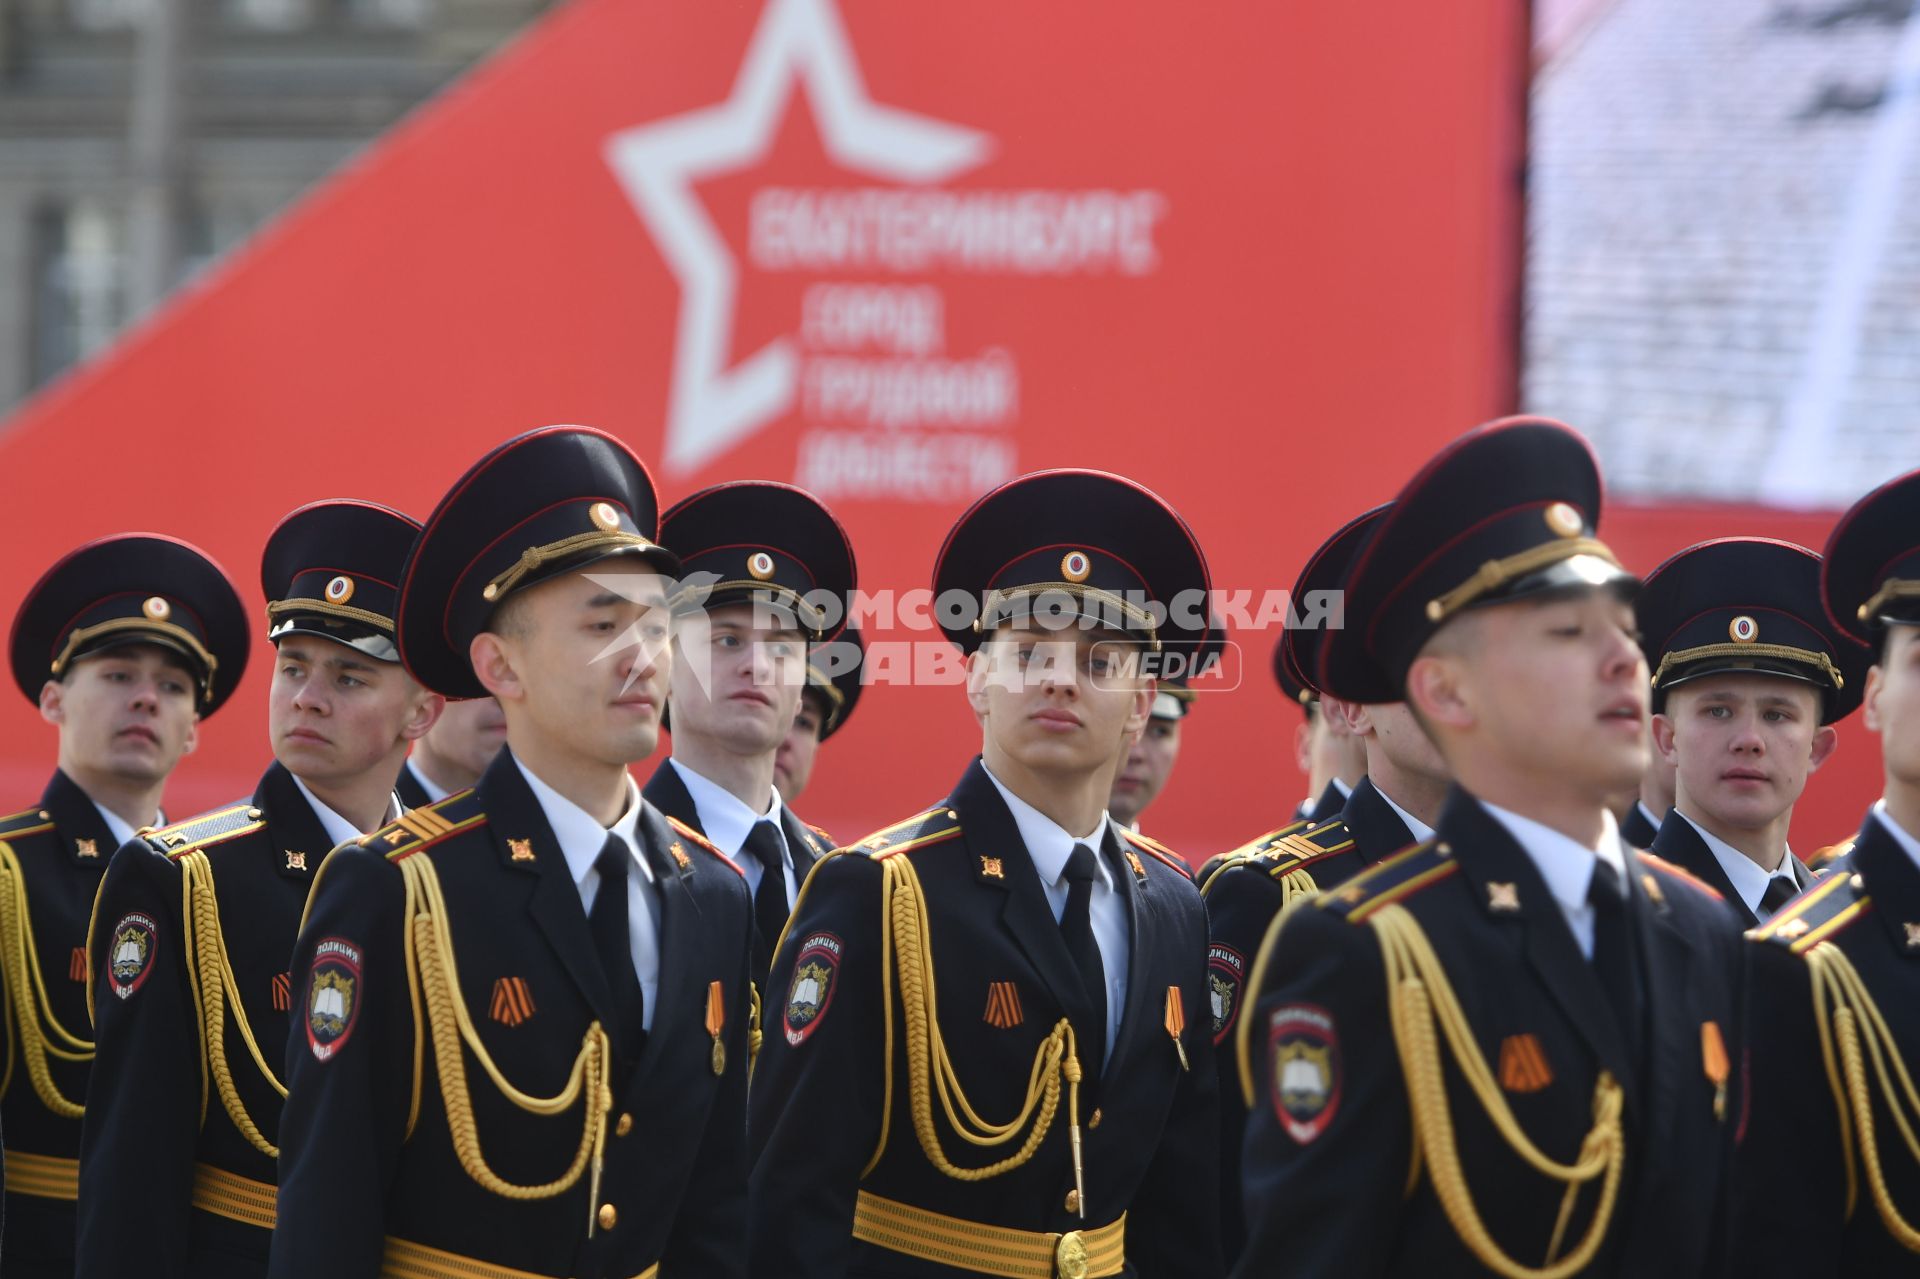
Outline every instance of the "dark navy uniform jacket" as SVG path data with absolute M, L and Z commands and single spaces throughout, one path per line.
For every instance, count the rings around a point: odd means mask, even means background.
M 1653 853 L 1697 877 L 1722 897 L 1736 922 L 1744 930 L 1762 922 L 1736 890 L 1719 860 L 1692 824 L 1676 810 L 1670 810 L 1650 848 Z M 1798 887 L 1803 890 L 1813 882 L 1812 872 L 1796 857 L 1788 853 L 1791 872 Z
M 251 799 L 143 835 L 116 853 L 101 888 L 91 939 L 94 1013 L 99 1046 L 82 1146 L 79 1273 L 106 1279 L 127 1274 L 257 1276 L 266 1270 L 276 1165 L 243 1134 L 207 1068 L 209 1048 L 192 982 L 199 972 L 184 951 L 182 857 L 202 853 L 212 871 L 220 933 L 244 1015 L 268 1070 L 283 1083 L 291 995 L 289 960 L 310 884 L 331 844 L 324 827 L 288 771 L 277 762 L 267 770 Z M 277 1139 L 281 1100 L 255 1062 L 231 1009 L 223 1016 L 224 1056 L 242 1110 L 269 1144 Z
M 858 1192 L 966 1221 L 1042 1234 L 1105 1226 L 1124 1214 L 1128 1276 L 1218 1276 L 1216 1083 L 1206 1013 L 1204 905 L 1182 864 L 1149 840 L 1105 836 L 1105 858 L 1131 918 L 1129 992 L 1113 1050 L 1100 1077 L 1082 1084 L 1086 1219 L 1067 1208 L 1074 1181 L 1063 1085 L 1057 1118 L 1029 1162 L 1000 1176 L 967 1183 L 944 1174 L 931 1163 L 915 1136 L 896 980 L 891 1111 L 884 1111 L 887 1054 L 879 931 L 883 861 L 909 857 L 923 889 L 941 1030 L 961 1086 L 983 1120 L 1005 1123 L 1019 1113 L 1039 1046 L 1063 1016 L 1083 1025 L 1090 1015 L 1073 960 L 1011 813 L 977 760 L 942 804 L 815 866 L 776 959 L 751 1103 L 753 1275 L 757 1278 L 874 1276 L 925 1279 L 973 1272 L 911 1257 L 851 1237 Z M 1019 1138 L 990 1152 L 963 1143 L 934 1101 L 933 1124 L 949 1160 L 962 1167 L 982 1167 L 1020 1148 Z M 1185 1016 L 1178 1052 L 1169 1029 L 1169 987 Z
M 1441 816 L 1435 839 L 1403 852 L 1292 912 L 1281 925 L 1246 1023 L 1255 1096 L 1244 1155 L 1248 1244 L 1236 1276 L 1479 1276 L 1488 1273 L 1461 1240 L 1436 1195 L 1430 1159 L 1416 1171 L 1407 1085 L 1389 1018 L 1385 961 L 1370 917 L 1390 906 L 1403 907 L 1423 929 L 1516 1124 L 1550 1159 L 1571 1162 L 1593 1124 L 1596 1077 L 1603 1068 L 1623 1082 L 1626 1165 L 1618 1206 L 1597 1255 L 1581 1275 L 1689 1278 L 1719 1273 L 1731 1139 L 1738 1113 L 1737 1028 L 1738 935 L 1721 904 L 1691 878 L 1644 854 L 1627 851 L 1627 909 L 1643 993 L 1646 1054 L 1634 1062 L 1600 983 L 1531 858 L 1498 820 L 1457 787 Z M 1444 1086 L 1466 1184 L 1494 1241 L 1523 1265 L 1545 1261 L 1563 1198 L 1563 1185 L 1519 1162 L 1468 1085 L 1437 1026 Z M 1560 1256 L 1584 1238 L 1598 1198 L 1599 1178 L 1586 1186 L 1565 1230 Z
M 677 770 L 663 761 L 642 789 L 643 797 L 665 815 L 705 835 L 696 803 Z M 825 831 L 802 822 L 783 801 L 780 812 L 780 825 L 794 869 L 795 884 L 803 884 L 814 863 L 834 847 L 834 841 Z M 763 939 L 755 929 L 752 977 L 757 986 L 763 987 L 772 962 L 773 940 Z M 752 856 L 742 849 L 741 857 Z
M 1241 1202 L 1241 1149 L 1247 1119 L 1232 1038 L 1258 949 L 1288 897 L 1288 879 L 1306 876 L 1319 891 L 1335 888 L 1372 864 L 1414 842 L 1414 835 L 1367 777 L 1356 785 L 1339 817 L 1301 829 L 1291 829 L 1240 850 L 1215 875 L 1202 881 L 1209 922 L 1209 1001 L 1221 1095 L 1221 1201 L 1224 1246 L 1230 1263 L 1240 1253 L 1246 1231 Z
M 403 806 L 410 810 L 424 807 L 433 802 L 433 797 L 424 786 L 410 759 L 403 766 L 396 781 L 395 792 Z
M 84 1042 L 93 1038 L 86 1002 L 85 944 L 93 901 L 117 842 L 94 802 L 65 773 L 56 771 L 36 806 L 0 820 L 0 838 L 14 851 L 24 882 L 9 891 L 22 892 L 45 990 L 46 1009 L 63 1029 Z M 0 1271 L 41 1274 L 71 1273 L 74 1253 L 76 1177 L 82 1122 L 51 1111 L 29 1073 L 18 1018 L 35 1018 L 46 1033 L 35 993 L 29 1006 L 10 1001 L 0 1023 L 0 1124 L 14 1158 L 7 1170 L 5 1201 L 6 1232 L 0 1244 Z M 58 1098 L 77 1105 L 86 1102 L 90 1061 L 69 1062 L 48 1054 L 46 1081 Z M 29 973 L 11 971 L 9 956 L 0 952 L 0 978 L 33 991 Z M 51 1034 L 48 1043 L 72 1051 L 72 1045 Z
M 288 1043 L 290 1093 L 282 1121 L 281 1210 L 270 1266 L 275 1279 L 372 1275 L 410 1244 L 483 1262 L 540 1275 L 629 1279 L 659 1262 L 662 1276 L 744 1276 L 745 1144 L 750 903 L 741 874 L 711 846 L 644 805 L 636 827 L 659 894 L 660 981 L 639 1060 L 615 1059 L 604 1171 L 595 1203 L 589 1173 L 555 1197 L 521 1200 L 498 1196 L 472 1177 L 453 1146 L 428 1016 L 416 1022 L 409 980 L 402 864 L 414 857 L 430 858 L 444 896 L 462 995 L 478 1038 L 512 1087 L 541 1098 L 562 1094 L 591 1023 L 610 1020 L 613 1002 L 595 954 L 581 897 L 552 829 L 510 751 L 504 748 L 477 785 L 335 853 L 315 888 L 293 960 L 296 1017 Z M 580 1104 L 548 1117 L 515 1106 L 462 1049 L 480 1152 L 507 1182 L 532 1186 L 562 1177 L 580 1144 L 585 1119 Z M 710 1030 L 717 986 L 721 1055 Z M 316 969 L 328 978 L 319 993 L 333 1002 L 316 1004 Z
M 1660 828 L 1650 820 L 1642 803 L 1636 800 L 1619 826 L 1621 837 L 1629 846 L 1640 849 L 1651 849 Z
M 1735 1273 L 1846 1277 L 1920 1274 L 1920 1255 L 1901 1246 L 1882 1219 L 1861 1162 L 1858 1125 L 1848 1114 L 1854 1141 L 1851 1162 L 1843 1148 L 1837 1094 L 1826 1069 L 1813 1000 L 1808 951 L 1833 947 L 1849 961 L 1877 1005 L 1909 1073 L 1920 1063 L 1920 870 L 1877 816 L 1869 815 L 1852 847 L 1821 880 L 1748 936 L 1751 1101 L 1737 1158 L 1733 1252 Z M 1880 1162 L 1893 1206 L 1909 1223 L 1920 1222 L 1920 1164 L 1909 1153 L 1878 1082 L 1864 1033 L 1861 1038 Z

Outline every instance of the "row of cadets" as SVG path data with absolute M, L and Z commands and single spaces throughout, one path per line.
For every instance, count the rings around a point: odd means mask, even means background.
M 1239 1085 L 1240 1066 L 1230 1041 L 1248 993 L 1247 979 L 1263 938 L 1288 903 L 1313 892 L 1333 890 L 1367 868 L 1433 834 L 1450 780 L 1444 761 L 1405 702 L 1348 703 L 1319 686 L 1320 653 L 1328 628 L 1290 628 L 1282 637 L 1277 663 L 1311 692 L 1321 720 L 1342 725 L 1342 739 L 1360 744 L 1365 764 L 1335 816 L 1282 829 L 1235 851 L 1201 881 L 1209 918 L 1208 986 L 1222 1095 L 1222 1231 L 1229 1262 L 1238 1256 L 1247 1235 L 1241 1200 L 1241 1151 L 1249 1108 Z M 1341 592 L 1358 554 L 1389 509 L 1382 505 L 1359 515 L 1334 532 L 1308 561 L 1293 589 L 1294 599 L 1306 599 L 1309 592 Z
M 659 541 L 656 495 L 644 465 L 615 437 L 581 427 L 530 431 L 490 452 L 456 482 L 429 517 L 402 574 L 396 618 L 399 656 L 419 683 L 447 697 L 495 696 L 506 718 L 506 745 L 475 785 L 335 852 L 315 881 L 294 953 L 278 1212 L 268 1271 L 277 1279 L 382 1274 L 396 1279 L 681 1276 L 734 1279 L 746 1272 L 745 1136 L 753 904 L 742 874 L 702 837 L 643 802 L 628 767 L 654 752 L 673 665 L 668 590 L 681 565 Z
M 941 802 L 821 860 L 809 876 L 773 966 L 765 1043 L 751 1094 L 751 1272 L 758 1276 L 941 1275 L 1218 1276 L 1216 1082 L 1203 1011 L 1204 906 L 1181 860 L 1115 822 L 1104 809 L 1126 739 L 1146 724 L 1154 691 L 1141 654 L 1173 649 L 1204 657 L 1207 631 L 1181 625 L 1179 608 L 1157 627 L 1149 603 L 1203 599 L 1209 585 L 1205 559 L 1183 520 L 1154 494 L 1113 474 L 1057 470 L 1017 478 L 979 500 L 954 526 L 935 564 L 934 595 L 960 590 L 981 606 L 972 625 L 945 620 L 947 636 L 968 655 L 966 698 L 981 731 L 982 752 Z
M 1920 748 L 1920 471 L 1893 480 L 1860 500 L 1836 525 L 1822 555 L 1819 585 L 1828 624 L 1868 647 L 1873 664 L 1861 690 L 1864 728 L 1879 736 L 1885 787 L 1851 843 L 1812 886 L 1747 934 L 1750 1100 L 1735 1168 L 1733 1267 L 1736 1273 L 1824 1276 L 1920 1274 L 1920 1113 L 1911 1067 L 1920 1056 Z
M 248 624 L 238 593 L 220 566 L 195 546 L 156 534 L 128 534 L 89 543 L 60 560 L 28 591 L 15 617 L 10 640 L 11 671 L 20 690 L 58 730 L 58 765 L 39 800 L 0 821 L 0 978 L 5 984 L 0 1120 L 8 1146 L 0 1272 L 25 1279 L 68 1279 L 73 1272 L 82 1119 L 94 1054 L 86 997 L 86 941 L 94 898 L 113 852 L 139 828 L 159 824 L 166 780 L 196 743 L 200 722 L 216 713 L 235 689 L 249 657 Z
M 1733 1140 L 1743 1101 L 1735 1060 L 1740 958 L 1737 929 L 1725 906 L 1691 877 L 1622 843 L 1608 801 L 1637 784 L 1647 765 L 1648 668 L 1636 639 L 1632 579 L 1597 536 L 1602 490 L 1591 450 L 1575 432 L 1543 419 L 1493 423 L 1448 446 L 1404 487 L 1361 548 L 1347 577 L 1346 625 L 1320 641 L 1318 679 L 1326 695 L 1370 707 L 1405 701 L 1455 779 L 1429 839 L 1285 910 L 1260 948 L 1235 1036 L 1250 1113 L 1243 1165 L 1248 1242 L 1234 1274 L 1702 1276 L 1721 1264 Z
M 785 484 L 747 480 L 706 488 L 675 505 L 662 517 L 661 538 L 681 559 L 684 571 L 671 603 L 676 618 L 668 723 L 672 752 L 642 790 L 649 804 L 700 833 L 742 869 L 753 895 L 755 926 L 753 980 L 762 987 L 780 934 L 805 874 L 834 844 L 831 835 L 797 818 L 774 783 L 776 759 L 801 710 L 810 646 L 832 641 L 844 622 L 843 608 L 857 585 L 852 547 L 834 515 L 808 493 Z
M 132 839 L 115 854 L 100 888 L 89 944 L 90 994 L 97 1044 L 80 1155 L 77 1274 L 105 1278 L 143 1272 L 239 1277 L 263 1274 L 276 1211 L 276 1163 L 289 1031 L 298 1032 L 288 962 L 310 887 L 334 848 L 400 815 L 393 788 L 410 745 L 432 725 L 443 701 L 410 678 L 398 661 L 393 618 L 400 570 L 420 525 L 383 505 L 339 499 L 306 506 L 287 517 L 267 540 L 260 574 L 275 665 L 268 695 L 268 728 L 274 759 L 250 798 Z

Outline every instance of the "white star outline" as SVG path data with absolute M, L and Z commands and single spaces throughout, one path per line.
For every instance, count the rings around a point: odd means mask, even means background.
M 944 181 L 986 162 L 994 149 L 993 137 L 983 132 L 875 103 L 869 96 L 833 0 L 769 0 L 726 102 L 616 132 L 605 142 L 604 157 L 682 286 L 663 461 L 669 474 L 689 474 L 732 448 L 793 406 L 800 362 L 791 338 L 776 339 L 729 369 L 726 364 L 738 283 L 739 265 L 692 189 L 697 181 L 762 162 L 767 156 L 793 89 L 804 83 L 826 152 L 841 168 L 900 183 L 930 184 Z
M 658 651 L 652 651 L 644 627 L 658 610 L 671 612 L 671 605 L 666 601 L 673 598 L 679 585 L 674 579 L 653 571 L 625 572 L 586 572 L 585 579 L 628 601 L 642 606 L 643 612 L 617 635 L 611 638 L 589 661 L 590 665 L 615 658 L 627 648 L 639 648 L 643 657 L 633 663 L 624 679 L 619 695 L 623 697 L 632 688 L 643 672 L 652 668 L 658 660 Z M 657 601 L 634 584 L 651 585 L 664 582 L 666 599 Z M 706 588 L 697 588 L 699 599 L 705 599 Z M 662 648 L 671 643 L 671 621 L 669 621 L 669 638 Z

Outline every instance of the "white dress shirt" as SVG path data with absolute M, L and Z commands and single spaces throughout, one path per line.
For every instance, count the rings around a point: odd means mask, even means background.
M 300 792 L 321 824 L 330 842 L 330 849 L 320 850 L 323 854 L 349 841 L 356 840 L 372 832 L 359 830 L 354 824 L 318 799 L 304 781 L 296 775 L 289 773 Z M 404 811 L 397 798 L 390 796 L 388 807 L 380 825 L 396 820 Z
M 610 833 L 620 838 L 633 858 L 627 879 L 630 945 L 635 971 L 644 995 L 643 1029 L 651 1031 L 661 970 L 657 915 L 658 907 L 652 867 L 640 851 L 636 827 L 643 803 L 637 785 L 628 777 L 629 805 L 611 829 L 538 778 L 516 758 L 515 763 L 535 796 L 556 839 L 586 911 L 590 914 L 602 880 L 595 864 Z
M 1130 921 L 1124 899 L 1114 882 L 1106 857 L 1102 853 L 1102 840 L 1111 825 L 1116 840 L 1120 839 L 1119 826 L 1104 811 L 1091 833 L 1077 838 L 1009 790 L 983 763 L 982 767 L 1008 807 L 1035 868 L 1056 922 L 1063 916 L 1070 888 L 1063 874 L 1075 845 L 1084 843 L 1094 852 L 1098 874 L 1089 899 L 1091 929 L 1099 949 L 1107 984 L 1106 1055 L 1111 1055 L 1124 1009 L 1128 987 Z
M 128 842 L 136 835 L 135 829 L 110 809 L 94 800 L 94 806 L 107 826 L 114 842 L 112 847 L 116 850 Z M 164 815 L 158 817 L 154 825 L 157 827 L 165 824 Z M 111 857 L 111 851 L 106 854 Z
M 768 807 L 759 814 L 732 793 L 706 777 L 670 758 L 666 765 L 674 769 L 691 796 L 705 837 L 733 861 L 746 877 L 750 895 L 757 892 L 764 868 L 758 858 L 745 852 L 744 845 L 755 823 L 764 820 L 772 823 L 780 843 L 785 884 L 785 898 L 790 908 L 796 902 L 798 887 L 792 855 L 781 824 L 782 802 L 776 788 L 772 791 Z
M 1592 960 L 1596 918 L 1588 897 L 1595 868 L 1596 856 L 1614 869 L 1623 892 L 1628 891 L 1625 856 L 1615 820 L 1610 812 L 1604 813 L 1604 827 L 1598 848 L 1590 848 L 1538 822 L 1481 800 L 1483 808 L 1507 829 L 1538 869 L 1584 956 Z
M 1792 856 L 1790 850 L 1785 853 L 1775 871 L 1769 873 L 1743 853 L 1690 819 L 1683 813 L 1679 813 L 1701 838 L 1720 865 L 1741 901 L 1757 917 L 1765 921 L 1770 912 L 1761 910 L 1761 902 L 1771 880 L 1777 878 L 1786 880 L 1795 893 L 1799 892 L 1799 885 L 1792 872 Z
M 1433 838 L 1435 833 L 1432 827 L 1421 821 L 1397 803 L 1376 784 L 1374 788 L 1380 797 L 1405 824 L 1411 833 L 1416 843 L 1423 843 Z
M 427 796 L 430 803 L 435 803 L 447 797 L 452 792 L 435 781 L 416 765 L 410 755 L 404 766 Z
M 1915 864 L 1920 868 L 1920 840 L 1901 826 L 1886 809 L 1883 797 L 1875 803 L 1871 811 Z

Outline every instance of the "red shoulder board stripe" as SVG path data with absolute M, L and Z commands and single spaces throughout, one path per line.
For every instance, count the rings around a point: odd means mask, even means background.
M 677 819 L 663 814 L 670 826 L 676 834 L 690 841 L 696 846 L 745 879 L 744 871 L 698 831 Z
M 1724 900 L 1718 890 L 1687 870 L 1645 850 L 1637 850 L 1637 856 L 1644 862 L 1689 884 L 1716 901 Z

